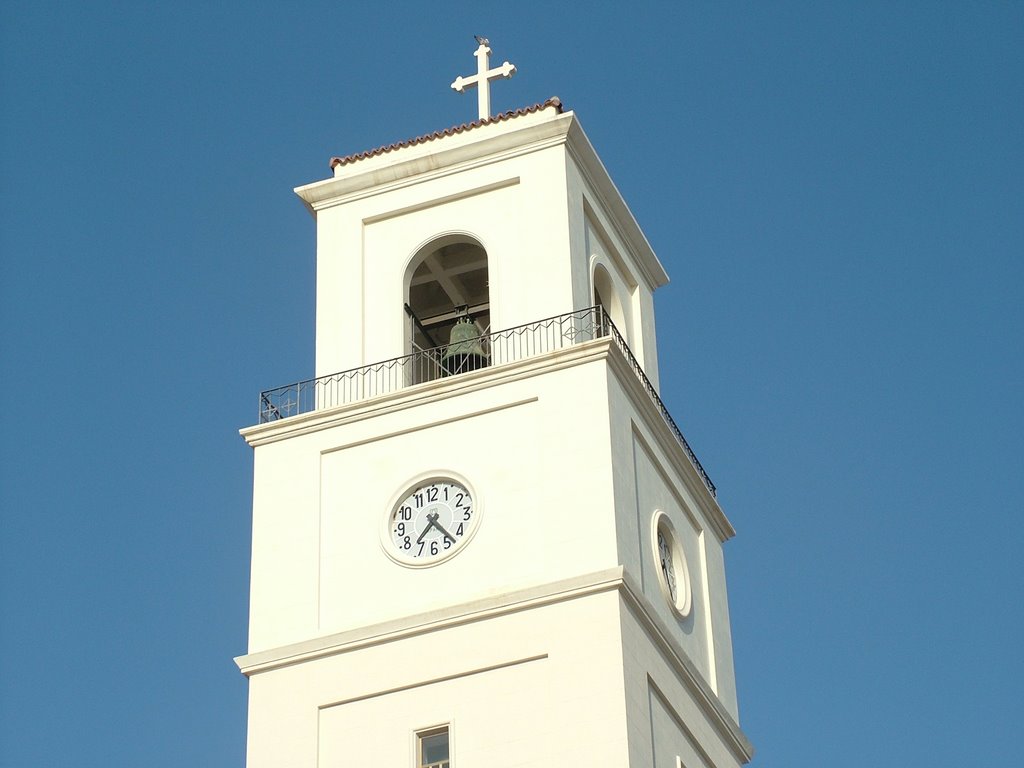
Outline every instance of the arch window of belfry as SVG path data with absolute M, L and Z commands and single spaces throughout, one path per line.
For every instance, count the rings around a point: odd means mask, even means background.
M 615 326 L 628 342 L 628 329 L 626 325 L 622 303 L 618 293 L 606 268 L 601 264 L 595 264 L 593 274 L 593 305 L 602 307 Z
M 406 293 L 407 340 L 410 352 L 424 352 L 425 364 L 417 366 L 416 381 L 425 381 L 483 367 L 489 363 L 487 339 L 482 337 L 490 331 L 490 309 L 487 253 L 481 245 L 465 238 L 444 238 L 427 246 L 411 264 Z

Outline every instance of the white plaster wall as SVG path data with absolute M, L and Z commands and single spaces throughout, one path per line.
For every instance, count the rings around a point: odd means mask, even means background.
M 717 693 L 720 699 L 734 718 L 739 721 L 738 696 L 734 667 L 729 608 L 726 584 L 725 555 L 722 546 L 714 546 L 714 537 L 707 537 L 711 543 L 704 550 L 707 558 L 705 567 L 710 584 L 719 586 L 709 590 L 708 600 L 714 629 L 714 655 L 718 671 L 717 682 Z
M 683 683 L 675 664 L 666 656 L 631 608 L 622 604 L 623 667 L 626 695 L 626 710 L 628 714 L 629 765 L 662 768 L 676 768 L 676 757 L 682 757 L 685 768 L 738 768 L 742 763 L 702 708 L 697 703 L 692 692 Z
M 319 566 L 316 543 L 317 539 L 319 482 L 319 455 L 302 439 L 293 439 L 262 445 L 254 450 L 254 474 L 250 597 L 249 650 L 265 647 L 277 637 L 296 637 L 302 630 L 312 635 L 318 610 L 317 595 L 315 588 Z
M 659 367 L 655 309 L 653 292 L 642 284 L 634 291 L 632 299 L 635 315 L 641 319 L 638 325 L 638 337 L 634 354 L 642 354 L 642 365 L 647 376 L 656 391 L 660 393 L 660 371 Z M 666 338 L 669 344 L 673 343 L 682 329 L 673 328 Z
M 351 212 L 343 207 L 333 207 L 317 211 L 316 314 L 315 362 L 315 376 L 319 377 L 362 366 L 364 362 L 364 341 L 363 326 L 365 321 L 366 301 L 364 287 L 364 260 L 362 256 L 362 227 L 352 220 Z
M 659 382 L 653 296 L 654 286 L 647 281 L 625 238 L 619 235 L 614 217 L 604 210 L 602 199 L 572 156 L 567 156 L 566 176 L 568 187 L 568 202 L 572 227 L 571 235 L 574 290 L 581 307 L 592 304 L 593 289 L 592 274 L 595 261 L 605 266 L 614 282 L 626 316 L 625 326 L 619 330 L 627 339 L 628 344 L 657 391 Z
M 706 575 L 704 571 L 702 551 L 704 544 L 702 533 L 678 492 L 671 484 L 663 466 L 656 461 L 649 446 L 634 432 L 631 442 L 637 502 L 635 508 L 643 592 L 652 602 L 663 621 L 675 630 L 688 656 L 712 687 L 716 689 L 716 674 L 712 652 L 709 604 L 705 598 Z M 692 595 L 691 611 L 684 619 L 673 611 L 664 597 L 658 579 L 656 554 L 651 538 L 652 518 L 657 510 L 664 512 L 672 522 L 686 559 L 688 579 Z
M 605 357 L 585 358 L 539 375 L 501 376 L 498 368 L 467 375 L 480 386 L 450 387 L 448 395 L 436 399 L 403 401 L 402 407 L 358 410 L 357 419 L 256 446 L 249 653 L 623 564 L 637 582 L 651 605 L 734 718 L 737 710 L 722 543 Z M 423 473 L 448 471 L 468 478 L 477 495 L 481 522 L 475 536 L 456 557 L 427 569 L 409 569 L 387 558 L 380 541 L 381 522 L 396 495 Z M 691 613 L 680 620 L 661 595 L 651 541 L 651 518 L 657 509 L 670 516 L 684 549 L 692 595 Z
M 250 652 L 530 585 L 603 569 L 617 564 L 604 361 L 600 359 L 479 389 L 454 389 L 450 397 L 389 411 L 364 413 L 360 420 L 257 446 L 250 622 Z M 454 557 L 429 569 L 408 569 L 387 557 L 380 543 L 381 519 L 390 513 L 390 501 L 420 473 L 448 470 L 466 477 L 478 493 L 480 521 L 475 537 Z M 487 381 L 498 369 L 471 375 Z
M 438 630 L 255 674 L 250 680 L 250 713 L 247 768 L 412 765 L 413 732 L 433 725 L 451 723 L 453 768 L 586 765 L 621 768 L 628 760 L 618 593 L 610 591 Z
M 609 390 L 616 512 L 620 561 L 634 577 L 662 620 L 668 626 L 690 659 L 733 716 L 738 717 L 725 577 L 721 541 L 702 513 L 698 502 L 677 471 L 616 376 L 609 372 Z M 692 606 L 688 616 L 680 619 L 664 598 L 658 581 L 657 564 L 651 538 L 652 516 L 659 510 L 667 514 L 673 524 L 685 556 L 692 595 Z
M 690 737 L 685 724 L 680 718 L 676 707 L 649 681 L 648 693 L 653 751 L 653 768 L 678 768 L 680 759 L 684 768 L 714 768 L 702 755 L 699 745 Z

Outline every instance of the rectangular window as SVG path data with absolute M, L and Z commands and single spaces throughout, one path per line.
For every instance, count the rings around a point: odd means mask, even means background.
M 444 726 L 417 733 L 417 768 L 449 768 L 450 762 L 449 737 L 449 726 Z

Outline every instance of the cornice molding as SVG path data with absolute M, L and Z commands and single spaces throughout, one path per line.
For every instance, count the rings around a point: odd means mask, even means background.
M 669 278 L 654 251 L 579 122 L 575 121 L 570 127 L 567 145 L 569 155 L 573 159 L 591 190 L 601 204 L 601 208 L 607 212 L 618 237 L 630 250 L 630 254 L 641 270 L 643 276 L 651 291 L 668 283 Z
M 235 661 L 242 673 L 248 677 L 302 663 L 527 610 L 607 592 L 616 591 L 659 650 L 670 662 L 679 679 L 730 750 L 743 762 L 748 762 L 754 753 L 750 742 L 688 657 L 625 568 L 619 566 L 419 614 L 236 657 Z
M 428 144 L 406 147 L 388 154 L 363 160 L 352 166 L 346 166 L 344 172 L 338 176 L 298 187 L 294 190 L 312 212 L 342 204 L 367 196 L 380 194 L 401 187 L 464 171 L 477 166 L 495 163 L 552 146 L 563 144 L 574 118 L 573 113 L 569 112 L 551 117 L 542 114 L 532 115 L 512 121 L 479 127 L 472 132 L 440 138 Z
M 625 358 L 610 337 L 604 337 L 549 353 L 405 388 L 395 392 L 340 406 L 316 410 L 279 420 L 240 429 L 239 433 L 253 448 L 263 445 L 438 401 L 605 358 L 635 407 L 644 416 L 643 421 L 697 503 L 704 517 L 722 542 L 731 538 L 737 533 L 715 498 L 711 495 L 694 466 Z
M 312 660 L 448 628 L 614 589 L 621 583 L 623 568 L 617 567 L 606 570 L 514 591 L 347 631 L 237 657 L 235 661 L 242 673 L 248 676 Z
M 387 394 L 336 407 L 317 410 L 279 420 L 239 429 L 240 434 L 253 447 L 358 421 L 368 418 L 450 398 L 534 376 L 584 364 L 607 357 L 611 342 L 610 338 L 601 338 L 544 354 L 461 374 L 457 377 L 447 378 L 412 386 Z
M 362 159 L 350 165 L 340 166 L 335 177 L 298 187 L 294 190 L 313 215 L 320 210 L 499 162 L 548 148 L 563 145 L 607 214 L 614 229 L 640 268 L 642 276 L 652 290 L 668 283 L 668 276 L 582 128 L 573 111 L 553 114 L 551 109 L 477 127 L 471 131 L 440 137 L 432 141 L 399 148 L 387 153 Z

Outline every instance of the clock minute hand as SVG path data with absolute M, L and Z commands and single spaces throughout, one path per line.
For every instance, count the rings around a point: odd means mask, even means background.
M 455 537 L 451 534 L 443 527 L 437 522 L 437 516 L 436 514 L 432 522 L 435 528 L 436 528 L 446 537 L 454 544 L 456 541 Z

